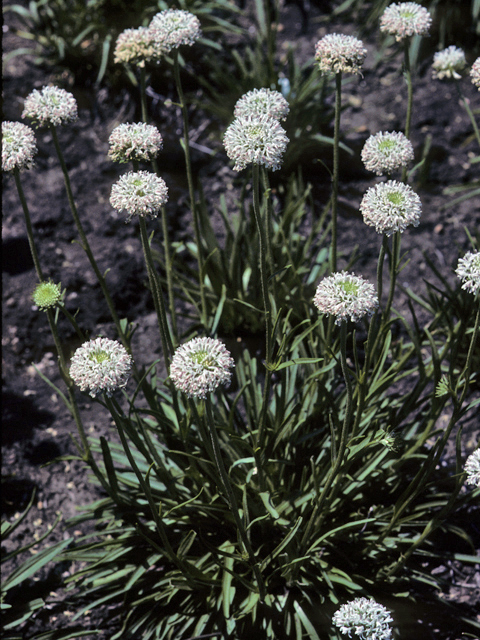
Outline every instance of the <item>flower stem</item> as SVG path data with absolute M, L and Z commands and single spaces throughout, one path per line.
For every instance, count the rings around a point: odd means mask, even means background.
M 338 204 L 339 165 L 339 146 L 340 126 L 341 104 L 341 89 L 342 73 L 338 72 L 335 76 L 335 111 L 334 134 L 333 157 L 332 195 L 332 228 L 331 251 L 331 273 L 337 272 L 337 226 Z
M 459 97 L 463 104 L 465 109 L 466 110 L 472 124 L 477 141 L 480 147 L 480 132 L 473 113 L 469 105 L 468 101 L 463 94 L 461 90 L 460 83 L 455 79 L 455 86 L 458 93 Z
M 208 396 L 205 403 L 206 407 L 207 422 L 213 447 L 214 456 L 222 483 L 229 503 L 231 512 L 235 520 L 239 534 L 251 564 L 259 590 L 261 600 L 265 600 L 266 592 L 264 582 L 250 542 L 246 531 L 239 513 L 238 504 L 223 461 L 212 409 L 211 399 Z
M 17 189 L 23 210 L 27 230 L 27 234 L 30 250 L 38 278 L 43 283 L 44 278 L 35 244 L 31 219 L 28 207 L 20 180 L 19 169 L 15 168 L 13 172 Z
M 413 87 L 409 51 L 409 38 L 405 38 L 404 43 L 404 75 L 407 85 L 407 107 L 405 129 L 405 134 L 406 138 L 410 139 L 411 122 L 413 102 Z M 402 173 L 402 182 L 406 184 L 407 174 L 407 168 L 403 166 Z

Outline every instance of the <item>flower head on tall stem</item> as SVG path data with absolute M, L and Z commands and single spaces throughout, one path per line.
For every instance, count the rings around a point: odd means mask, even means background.
M 158 47 L 168 53 L 182 45 L 193 45 L 201 36 L 200 22 L 195 15 L 187 11 L 174 9 L 170 9 L 157 13 L 153 18 L 148 28 Z
M 415 158 L 412 144 L 402 132 L 380 132 L 369 137 L 366 141 L 361 153 L 361 158 L 367 170 L 374 172 L 378 175 L 383 175 L 397 169 L 404 167 Z
M 62 297 L 61 285 L 51 282 L 40 282 L 33 291 L 32 298 L 34 303 L 38 308 L 40 310 L 45 310 L 53 308 L 61 301 Z
M 361 41 L 354 37 L 341 34 L 328 34 L 316 43 L 315 50 L 315 59 L 318 64 L 320 72 L 326 74 L 335 74 L 340 72 L 359 74 L 367 53 L 366 49 Z
M 390 640 L 392 637 L 392 630 L 389 623 L 394 622 L 387 608 L 371 599 L 363 597 L 356 599 L 341 606 L 335 613 L 333 617 L 333 622 L 340 630 L 342 634 L 346 634 L 351 637 L 352 632 L 362 640 Z
M 34 163 L 34 156 L 37 152 L 36 140 L 33 130 L 28 126 L 18 122 L 8 122 L 2 122 L 2 171 L 9 172 L 31 168 Z
M 132 359 L 123 346 L 116 341 L 99 337 L 85 343 L 75 351 L 71 361 L 70 375 L 74 382 L 79 386 L 81 391 L 89 390 L 89 395 L 93 398 L 104 392 L 109 397 L 117 390 L 126 386 L 129 378 L 132 366 Z
M 168 188 L 164 180 L 151 172 L 145 171 L 139 171 L 137 172 L 130 172 L 120 177 L 118 181 L 114 183 L 111 190 L 110 203 L 114 209 L 121 211 L 125 210 L 128 215 L 126 222 L 129 222 L 134 215 L 156 217 L 161 209 L 168 199 Z
M 360 210 L 367 225 L 374 226 L 377 232 L 389 236 L 398 231 L 402 232 L 410 225 L 415 227 L 419 225 L 421 210 L 421 202 L 419 196 L 412 190 L 410 186 L 394 180 L 390 180 L 385 183 L 380 183 L 368 189 L 364 196 L 360 205 Z
M 476 294 L 480 292 L 480 251 L 474 252 L 467 252 L 464 257 L 459 259 L 455 273 L 462 283 L 462 287 L 461 288 L 471 293 Z
M 118 126 L 113 130 L 109 138 L 109 143 L 110 147 L 108 156 L 113 162 L 125 163 L 131 161 L 137 162 L 142 161 L 150 161 L 156 157 L 163 147 L 163 139 L 159 131 L 155 126 L 142 123 L 136 123 L 132 124 L 126 123 Z
M 466 61 L 464 50 L 452 45 L 441 51 L 435 53 L 432 65 L 432 78 L 442 80 L 444 79 L 449 80 L 453 79 L 460 80 L 465 71 Z
M 417 35 L 423 36 L 428 34 L 432 21 L 431 15 L 425 7 L 413 2 L 405 2 L 403 3 L 393 3 L 386 8 L 380 20 L 380 30 L 394 36 L 398 42 L 410 36 Z
M 234 170 L 240 171 L 250 164 L 263 165 L 274 171 L 280 168 L 283 154 L 289 141 L 284 129 L 276 119 L 266 115 L 253 117 L 247 116 L 236 118 L 224 133 L 224 144 L 228 157 L 235 161 Z
M 33 90 L 27 97 L 24 104 L 24 109 L 22 114 L 22 118 L 29 118 L 38 126 L 45 126 L 52 125 L 57 126 L 74 122 L 78 119 L 77 104 L 73 95 L 65 90 L 55 86 L 45 86 L 41 91 Z
M 335 323 L 339 325 L 350 318 L 351 321 L 356 322 L 366 315 L 371 317 L 379 305 L 374 286 L 359 276 L 342 271 L 333 274 L 323 279 L 318 286 L 313 301 L 318 310 L 322 313 L 335 316 Z
M 473 485 L 480 488 L 480 449 L 476 449 L 467 459 L 465 463 L 464 469 L 467 475 L 466 480 L 466 484 Z
M 471 81 L 478 89 L 480 92 L 480 57 L 478 57 L 473 64 L 470 71 Z
M 254 117 L 265 115 L 280 121 L 285 120 L 289 112 L 290 108 L 288 102 L 281 93 L 267 88 L 263 88 L 252 90 L 243 95 L 237 102 L 234 109 L 234 114 L 236 118 L 249 116 Z
M 204 337 L 193 339 L 177 348 L 173 357 L 170 369 L 170 377 L 176 388 L 191 398 L 206 398 L 208 393 L 212 392 L 221 385 L 229 386 L 231 379 L 231 370 L 235 365 L 234 361 L 226 347 L 220 340 Z
M 155 35 L 146 27 L 140 27 L 136 29 L 127 29 L 120 33 L 115 44 L 114 55 L 114 62 L 119 63 L 136 65 L 141 68 L 145 66 L 146 62 L 156 62 L 164 56 L 164 51 L 155 38 Z

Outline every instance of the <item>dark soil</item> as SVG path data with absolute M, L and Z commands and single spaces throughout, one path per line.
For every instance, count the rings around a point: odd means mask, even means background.
M 13 179 L 9 175 L 3 179 L 3 358 L 2 363 L 3 409 L 2 517 L 11 519 L 24 509 L 35 489 L 35 506 L 11 540 L 4 542 L 7 551 L 43 534 L 59 514 L 62 520 L 46 541 L 51 544 L 67 537 L 80 535 L 86 529 L 66 530 L 65 521 L 100 495 L 81 461 L 58 461 L 58 456 L 75 455 L 75 426 L 58 393 L 39 376 L 39 372 L 63 389 L 56 365 L 55 350 L 45 315 L 35 309 L 30 295 L 37 281 L 28 247 L 23 215 Z M 109 206 L 110 186 L 126 168 L 111 163 L 107 157 L 109 134 L 118 123 L 140 120 L 134 91 L 126 87 L 93 89 L 66 85 L 79 101 L 79 122 L 60 130 L 60 139 L 71 176 L 76 202 L 101 271 L 111 268 L 106 278 L 119 312 L 138 325 L 132 347 L 138 364 L 149 364 L 160 355 L 160 345 L 153 305 L 148 291 L 137 223 L 128 223 Z M 431 49 L 423 51 L 414 85 L 414 111 L 411 136 L 419 161 L 426 152 L 426 163 L 417 176 L 416 190 L 423 203 L 421 225 L 403 234 L 402 247 L 410 260 L 400 277 L 401 286 L 424 291 L 423 278 L 434 280 L 426 256 L 454 283 L 453 269 L 458 256 L 470 248 L 465 228 L 479 238 L 480 200 L 471 198 L 448 207 L 454 197 L 443 192 L 448 185 L 466 186 L 478 176 L 478 166 L 469 162 L 478 152 L 469 119 L 452 85 L 430 79 Z M 390 49 L 377 61 L 377 33 L 362 38 L 370 51 L 362 77 L 346 85 L 342 100 L 348 105 L 342 116 L 343 140 L 356 154 L 343 157 L 341 165 L 339 238 L 340 266 L 345 266 L 355 247 L 360 247 L 354 271 L 374 280 L 380 237 L 363 223 L 358 208 L 362 195 L 374 181 L 360 163 L 360 151 L 367 136 L 380 130 L 403 130 L 407 89 L 400 72 L 401 58 Z M 99 286 L 77 239 L 50 133 L 40 128 L 36 134 L 39 151 L 35 168 L 21 175 L 46 275 L 67 289 L 66 305 L 85 331 L 116 338 Z M 161 132 L 172 131 L 161 159 L 163 176 L 170 188 L 168 209 L 172 237 L 183 240 L 192 233 L 186 207 L 187 191 L 183 176 L 183 157 L 174 136 L 181 134 L 181 117 L 175 109 L 156 108 L 154 122 Z M 235 178 L 220 144 L 221 136 L 212 137 L 215 121 L 199 126 L 206 114 L 192 114 L 192 138 L 199 144 L 217 150 L 215 157 L 194 149 L 195 167 L 208 200 L 231 188 Z M 31 57 L 14 57 L 6 66 L 4 77 L 3 120 L 20 121 L 24 99 L 32 90 L 62 79 L 57 70 L 35 66 Z M 62 582 L 74 569 L 66 566 L 61 574 L 48 567 L 31 587 L 48 599 L 48 604 L 23 630 L 23 638 L 30 638 L 43 631 L 65 627 L 73 615 L 64 608 Z M 295 3 L 286 5 L 281 12 L 280 53 L 288 42 L 294 45 L 299 62 L 311 59 L 316 41 L 325 34 L 321 9 L 312 1 L 306 33 L 301 35 L 301 16 Z M 450 564 L 442 568 L 451 585 L 445 600 L 480 605 L 480 574 Z M 116 437 L 103 408 L 78 395 L 85 424 L 90 434 Z M 119 627 L 119 619 L 108 609 L 81 617 L 81 629 L 101 629 L 100 638 L 110 638 Z M 432 637 L 457 640 L 454 622 L 450 628 L 434 627 L 435 615 L 419 611 L 414 616 L 428 621 L 419 628 L 413 622 L 411 639 Z M 305 178 L 313 182 L 316 208 L 321 211 L 329 194 L 329 182 L 317 163 L 305 168 Z M 471 453 L 480 435 L 479 420 L 472 419 L 463 437 L 464 454 Z M 15 19 L 6 13 L 3 49 L 7 52 L 25 44 L 9 30 Z M 66 352 L 70 354 L 79 342 L 66 321 L 61 327 Z M 461 85 L 472 108 L 480 107 L 479 94 L 467 78 Z M 354 24 L 339 24 L 328 30 L 358 35 Z M 407 298 L 400 291 L 394 305 L 399 312 L 408 313 Z M 480 53 L 473 45 L 465 50 L 470 64 Z M 153 91 L 168 94 L 169 88 L 153 86 Z

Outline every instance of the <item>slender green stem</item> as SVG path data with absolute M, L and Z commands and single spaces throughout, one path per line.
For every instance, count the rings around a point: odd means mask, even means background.
M 407 85 L 407 107 L 405 129 L 405 135 L 409 140 L 410 136 L 413 100 L 413 86 L 409 52 L 410 38 L 404 38 L 404 75 Z M 407 169 L 405 166 L 402 170 L 402 182 L 406 183 L 407 177 Z
M 150 247 L 145 220 L 144 216 L 139 216 L 141 239 L 147 270 L 150 286 L 159 324 L 161 338 L 165 365 L 168 372 L 169 366 L 170 358 L 173 353 L 173 346 L 169 330 L 163 294 L 160 282 L 156 272 Z
M 161 216 L 164 244 L 165 270 L 166 270 L 167 290 L 172 330 L 172 333 L 175 341 L 178 341 L 178 332 L 177 325 L 175 301 L 173 285 L 173 281 L 172 260 L 168 229 L 168 221 L 166 208 L 162 206 Z
M 40 282 L 44 282 L 44 278 L 35 244 L 30 214 L 21 183 L 19 173 L 19 169 L 15 168 L 13 172 L 17 189 L 24 214 L 27 232 L 27 236 L 32 257 L 37 275 Z
M 266 263 L 266 248 L 265 227 L 261 218 L 260 196 L 259 173 L 259 164 L 253 164 L 253 209 L 259 236 L 260 264 L 260 274 L 265 316 L 266 338 L 266 360 L 267 366 L 270 362 L 272 351 L 272 347 L 271 342 L 272 338 L 271 331 L 271 308 L 268 290 L 268 285 Z
M 332 228 L 331 251 L 331 273 L 337 272 L 337 226 L 338 204 L 339 165 L 339 149 L 340 127 L 341 105 L 341 91 L 342 73 L 338 72 L 335 76 L 335 111 L 334 134 L 333 157 L 332 195 Z
M 148 123 L 148 116 L 146 96 L 146 72 L 145 67 L 140 67 L 140 92 L 141 108 L 142 120 L 144 123 Z
M 75 224 L 81 240 L 81 244 L 94 271 L 101 288 L 117 330 L 119 336 L 128 353 L 131 353 L 131 348 L 127 337 L 124 331 L 108 289 L 105 279 L 100 270 L 95 259 L 76 208 L 68 172 L 59 143 L 55 126 L 51 125 L 50 130 L 52 133 L 54 144 L 59 160 L 64 177 L 68 200 Z
M 393 237 L 392 244 L 392 249 L 390 258 L 390 284 L 389 293 L 386 306 L 383 314 L 384 326 L 388 323 L 396 287 L 396 281 L 398 273 L 400 249 L 401 243 L 401 232 L 397 231 Z
M 461 90 L 460 83 L 459 81 L 455 80 L 455 86 L 459 96 L 469 117 L 472 124 L 477 141 L 480 147 L 480 134 L 478 126 L 473 113 L 471 109 L 468 101 L 463 94 Z
M 174 74 L 176 86 L 183 118 L 183 146 L 185 158 L 187 179 L 191 209 L 193 219 L 195 240 L 197 247 L 197 257 L 199 276 L 199 281 L 201 308 L 201 320 L 203 325 L 207 327 L 207 307 L 204 280 L 204 265 L 202 244 L 201 239 L 200 224 L 198 212 L 196 205 L 190 151 L 189 134 L 188 111 L 181 82 L 178 50 L 174 50 Z
M 211 400 L 208 396 L 205 403 L 206 407 L 207 422 L 212 443 L 215 460 L 231 512 L 235 520 L 239 534 L 251 564 L 259 590 L 261 600 L 264 600 L 266 593 L 264 582 L 249 539 L 241 518 L 234 492 L 224 465 L 214 419 L 212 408 Z
M 262 166 L 262 173 L 263 191 L 266 205 L 265 208 L 266 214 L 265 218 L 266 240 L 267 249 L 268 265 L 271 274 L 273 274 L 275 270 L 275 265 L 272 248 L 273 226 L 273 222 L 272 218 L 273 214 L 273 210 L 272 201 L 270 195 L 270 189 L 267 169 Z M 275 278 L 272 278 L 273 299 L 276 300 L 276 285 Z

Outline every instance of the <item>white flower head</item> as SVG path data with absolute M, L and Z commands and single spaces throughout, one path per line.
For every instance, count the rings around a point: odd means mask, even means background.
M 77 104 L 73 95 L 65 90 L 55 86 L 45 86 L 41 91 L 33 90 L 27 97 L 24 104 L 24 110 L 22 114 L 22 118 L 29 118 L 38 126 L 46 126 L 50 125 L 57 126 L 73 122 L 78 119 Z
M 480 292 L 480 251 L 474 252 L 467 252 L 464 257 L 459 259 L 455 273 L 462 283 L 462 287 L 461 288 L 471 293 L 476 294 Z
M 380 30 L 394 36 L 398 42 L 407 37 L 415 35 L 423 36 L 428 34 L 432 21 L 431 15 L 425 7 L 413 2 L 405 2 L 403 3 L 393 3 L 386 8 L 380 20 Z
M 267 88 L 262 88 L 252 90 L 243 95 L 237 102 L 234 109 L 234 114 L 236 118 L 250 116 L 255 117 L 264 115 L 272 117 L 280 121 L 285 120 L 289 112 L 289 105 L 287 101 L 281 93 Z
M 471 81 L 478 89 L 480 92 L 480 57 L 478 57 L 473 64 L 470 71 Z
M 36 287 L 32 295 L 33 302 L 37 306 L 39 310 L 46 310 L 50 308 L 54 308 L 62 298 L 61 285 L 51 282 L 41 282 Z
M 374 286 L 360 276 L 342 271 L 333 274 L 323 279 L 318 286 L 313 301 L 318 310 L 328 316 L 332 315 L 336 317 L 335 323 L 339 325 L 350 318 L 351 321 L 356 322 L 366 315 L 371 317 L 379 305 Z
M 111 190 L 110 203 L 115 210 L 122 211 L 126 211 L 128 215 L 126 222 L 129 222 L 134 215 L 156 217 L 161 209 L 168 199 L 168 188 L 164 180 L 151 172 L 145 171 L 139 171 L 137 172 L 130 172 L 120 177 L 118 181 L 114 183 Z
M 335 613 L 333 617 L 333 622 L 340 630 L 342 634 L 346 634 L 351 637 L 352 632 L 362 640 L 391 640 L 392 636 L 392 629 L 389 624 L 394 621 L 387 608 L 371 599 L 361 597 L 342 605 Z
M 320 72 L 325 74 L 345 72 L 360 74 L 360 69 L 367 55 L 367 51 L 362 42 L 354 37 L 341 34 L 328 34 L 316 43 L 315 50 L 315 59 L 318 63 Z
M 409 226 L 418 227 L 421 213 L 421 202 L 419 196 L 412 190 L 410 186 L 394 180 L 390 180 L 384 183 L 380 183 L 368 189 L 364 196 L 360 205 L 360 210 L 367 225 L 374 226 L 377 233 L 382 233 L 389 236 L 398 231 L 402 232 Z
M 114 63 L 132 64 L 141 67 L 145 67 L 146 62 L 154 61 L 157 62 L 162 56 L 164 52 L 157 42 L 152 32 L 146 27 L 140 27 L 136 29 L 126 29 L 120 33 L 117 39 L 114 52 Z
M 75 351 L 71 361 L 70 375 L 74 382 L 79 386 L 81 391 L 89 390 L 90 396 L 94 398 L 99 394 L 104 392 L 107 396 L 111 396 L 115 390 L 125 387 L 128 381 L 132 365 L 132 359 L 125 349 L 119 342 L 99 337 L 85 343 Z
M 148 28 L 156 42 L 158 47 L 167 53 L 177 48 L 182 45 L 193 45 L 201 36 L 201 29 L 199 20 L 195 15 L 187 11 L 174 9 L 169 9 L 158 13 L 153 18 Z
M 2 122 L 2 171 L 10 172 L 16 170 L 28 169 L 34 164 L 34 156 L 37 152 L 35 136 L 33 130 L 28 126 L 18 122 L 8 122 Z
M 480 449 L 477 449 L 468 457 L 465 463 L 464 469 L 467 475 L 466 480 L 466 484 L 473 485 L 480 488 Z
M 366 141 L 361 153 L 361 158 L 367 170 L 374 172 L 378 175 L 389 174 L 394 170 L 404 167 L 415 158 L 412 144 L 404 134 L 400 132 L 380 132 L 369 137 Z
M 245 116 L 236 118 L 226 130 L 223 141 L 228 157 L 235 161 L 234 170 L 240 171 L 250 164 L 261 164 L 274 171 L 280 168 L 283 154 L 289 141 L 284 129 L 276 119 L 264 115 L 255 117 Z
M 176 388 L 192 398 L 205 398 L 220 385 L 229 386 L 231 379 L 231 370 L 235 365 L 234 361 L 226 347 L 220 340 L 203 337 L 193 339 L 177 348 L 173 356 L 170 371 L 170 377 Z
M 445 49 L 436 53 L 435 53 L 432 65 L 432 78 L 441 80 L 445 79 L 449 80 L 452 79 L 459 80 L 465 71 L 466 63 L 465 54 L 463 50 L 455 46 L 450 46 Z
M 149 161 L 155 158 L 161 150 L 163 146 L 163 140 L 161 134 L 155 126 L 142 123 L 138 123 L 130 124 L 126 123 L 118 126 L 113 130 L 109 138 L 109 143 L 110 147 L 108 157 L 115 162 L 123 163 L 131 161 Z

